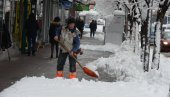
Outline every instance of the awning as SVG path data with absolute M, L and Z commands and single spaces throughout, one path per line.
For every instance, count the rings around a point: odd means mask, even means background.
M 72 5 L 73 5 L 71 1 L 67 0 L 59 0 L 59 1 L 62 5 L 64 8 L 65 9 L 67 10 L 73 7 Z
M 74 5 L 75 10 L 78 11 L 89 11 L 89 5 L 88 4 L 84 5 L 86 4 L 76 3 Z

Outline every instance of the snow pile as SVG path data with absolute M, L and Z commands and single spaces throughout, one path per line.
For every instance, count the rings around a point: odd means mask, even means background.
M 49 79 L 42 77 L 35 77 L 29 78 L 25 77 L 20 81 L 13 85 L 9 88 L 0 93 L 0 97 L 167 97 L 168 93 L 167 87 L 163 88 L 156 85 L 154 86 L 144 82 L 131 82 L 127 83 L 121 82 L 114 83 L 98 82 L 82 80 L 81 82 L 76 79 L 71 80 L 67 79 Z
M 168 84 L 170 84 L 170 62 L 169 58 L 167 58 L 162 55 L 161 54 L 160 61 L 160 67 L 159 71 L 163 74 L 161 75 L 163 79 L 161 80 L 164 82 Z
M 100 58 L 94 62 L 88 63 L 87 67 L 98 70 L 102 70 L 113 78 L 116 80 L 114 81 L 131 81 L 136 80 L 141 81 L 145 81 L 149 83 L 166 84 L 167 86 L 170 82 L 170 64 L 169 66 L 170 61 L 169 59 L 162 56 L 161 57 L 160 69 L 158 70 L 151 70 L 148 72 L 144 72 L 142 63 L 140 60 L 140 56 L 135 54 L 132 52 L 132 48 L 128 45 L 127 46 L 127 42 L 126 42 L 124 43 L 123 43 L 122 47 L 114 51 L 115 47 L 112 44 L 108 44 L 111 45 L 105 48 L 100 48 L 100 50 L 107 51 L 109 51 L 108 49 L 112 45 L 112 51 L 111 49 L 110 52 L 115 52 L 113 56 L 112 54 L 109 58 Z M 87 46 L 87 45 L 82 48 L 88 47 L 85 49 L 93 49 L 97 50 L 98 49 L 97 46 Z
M 119 46 L 111 44 L 112 43 L 108 43 L 105 45 L 81 45 L 81 48 L 84 49 L 93 50 L 102 51 L 106 51 L 114 53 L 116 51 L 120 48 Z
M 118 51 L 113 55 L 108 58 L 100 58 L 97 60 L 91 63 L 87 63 L 89 64 L 93 64 L 92 65 L 93 66 L 89 65 L 86 66 L 90 68 L 94 67 L 93 65 L 94 65 L 98 68 L 102 68 L 102 70 L 108 74 L 113 78 L 115 78 L 116 81 L 129 81 L 135 79 L 141 79 L 141 72 L 143 72 L 142 65 L 142 64 L 139 59 L 139 56 L 136 55 L 132 52 L 130 52 L 121 50 L 119 51 Z

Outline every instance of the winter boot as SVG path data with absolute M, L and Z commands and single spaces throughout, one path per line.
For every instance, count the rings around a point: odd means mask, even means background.
M 69 74 L 69 78 L 72 79 L 77 77 L 76 74 L 76 72 L 70 72 Z
M 63 71 L 57 71 L 56 73 L 56 77 L 64 77 Z

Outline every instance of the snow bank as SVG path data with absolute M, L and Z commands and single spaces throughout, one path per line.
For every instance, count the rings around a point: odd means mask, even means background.
M 145 81 L 149 83 L 162 84 L 160 85 L 164 84 L 169 85 L 170 81 L 170 64 L 169 66 L 170 61 L 169 58 L 168 58 L 161 56 L 160 70 L 151 70 L 148 72 L 144 72 L 142 63 L 140 60 L 140 56 L 135 54 L 132 52 L 132 48 L 128 45 L 127 46 L 127 42 L 123 43 L 123 44 L 121 48 L 120 47 L 114 51 L 115 48 L 114 45 L 110 44 L 108 44 L 108 46 L 98 49 L 100 50 L 113 52 L 115 53 L 108 58 L 100 58 L 97 60 L 87 64 L 92 64 L 86 66 L 93 69 L 95 68 L 101 70 L 102 70 L 107 74 L 109 75 L 117 81 L 132 81 L 136 80 L 141 81 Z M 89 46 L 87 45 L 82 48 L 91 49 L 99 50 L 97 49 L 100 47 L 96 46 Z M 111 47 L 113 48 L 109 49 L 107 49 Z
M 43 77 L 25 77 L 15 84 L 13 85 L 9 88 L 0 93 L 0 97 L 167 97 L 168 92 L 167 87 L 164 88 L 162 87 L 150 85 L 148 83 L 142 82 L 132 82 L 126 83 L 122 82 L 112 83 L 101 82 L 87 81 L 85 80 L 79 81 L 76 79 L 71 80 L 67 79 L 60 79 L 54 78 L 56 79 L 50 79 Z
M 159 71 L 161 72 L 161 77 L 163 78 L 162 81 L 168 84 L 170 84 L 170 62 L 169 58 L 166 57 L 162 55 L 160 57 L 160 67 Z
M 108 58 L 100 58 L 97 60 L 91 63 L 87 63 L 90 64 L 95 65 L 97 68 L 101 68 L 108 74 L 113 78 L 115 78 L 116 81 L 130 81 L 134 79 L 141 79 L 142 75 L 141 77 L 141 72 L 143 72 L 142 65 L 142 64 L 139 59 L 139 56 L 136 55 L 132 52 L 125 51 L 121 50 L 118 51 L 114 54 L 116 55 L 113 55 Z M 91 68 L 93 66 L 87 65 L 87 67 Z

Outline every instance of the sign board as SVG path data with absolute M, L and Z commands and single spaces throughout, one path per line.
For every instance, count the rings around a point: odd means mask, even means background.
M 109 19 L 106 18 L 106 22 L 105 33 L 105 43 L 110 43 L 118 45 L 121 45 L 123 38 L 122 40 L 123 36 L 122 37 L 124 30 L 124 15 L 115 15 L 115 16 Z

